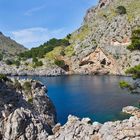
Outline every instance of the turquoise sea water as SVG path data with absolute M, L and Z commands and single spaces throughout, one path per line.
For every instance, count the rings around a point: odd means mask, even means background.
M 48 87 L 48 94 L 49 96 L 52 100 L 55 105 L 57 112 L 58 122 L 62 123 L 63 125 L 67 120 L 67 118 L 69 114 L 75 115 L 81 118 L 84 117 L 90 117 L 93 121 L 97 121 L 102 123 L 106 121 L 121 119 L 123 119 L 127 117 L 127 116 L 121 113 L 120 114 L 122 107 L 129 105 L 136 105 L 140 97 L 139 95 L 134 95 L 128 94 L 128 92 L 119 88 L 118 84 L 120 80 L 125 80 L 125 79 L 129 80 L 129 78 L 127 77 L 115 76 L 82 76 L 74 75 L 76 76 L 72 76 L 50 77 L 41 77 L 37 76 L 27 77 L 21 77 L 24 78 L 30 78 L 34 79 L 39 80 Z

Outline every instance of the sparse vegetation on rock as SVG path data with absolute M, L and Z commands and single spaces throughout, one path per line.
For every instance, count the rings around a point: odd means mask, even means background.
M 132 41 L 131 46 L 130 44 L 127 48 L 132 51 L 135 50 L 140 50 L 140 28 L 137 29 L 132 31 L 132 35 L 131 40 Z
M 124 81 L 120 82 L 120 87 L 124 89 L 125 88 L 126 89 L 130 89 L 128 90 L 132 93 L 140 93 L 140 65 L 137 65 L 137 66 L 130 68 L 126 71 L 126 74 L 131 74 L 134 81 L 130 83 L 126 81 Z
M 1 54 L 3 54 L 3 57 L 6 58 L 15 58 L 17 54 L 18 55 L 20 53 L 21 53 L 27 50 L 24 46 L 16 42 L 9 37 L 6 37 L 2 32 L 0 35 L 0 47 L 1 45 L 0 50 Z
M 31 85 L 32 87 L 31 82 L 27 81 L 25 83 L 24 81 L 23 88 L 25 90 L 26 94 L 31 94 Z
M 8 79 L 6 75 L 2 74 L 0 74 L 0 81 L 7 81 Z
M 4 54 L 0 53 L 0 61 L 4 60 L 3 59 L 3 55 Z
M 62 60 L 55 60 L 54 62 L 57 66 L 62 67 L 66 66 L 65 65 L 65 62 Z
M 128 13 L 127 12 L 125 7 L 123 6 L 118 6 L 116 12 L 121 15 Z

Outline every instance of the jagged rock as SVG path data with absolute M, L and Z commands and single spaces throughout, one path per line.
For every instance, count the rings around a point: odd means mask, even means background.
M 126 106 L 128 107 L 124 107 L 122 110 L 122 112 L 136 116 L 140 118 L 140 109 L 136 107 L 130 106 Z
M 57 66 L 52 66 L 54 67 L 50 66 L 48 68 L 48 64 L 46 64 L 44 63 L 43 67 L 34 68 L 30 66 L 27 67 L 26 65 L 22 64 L 18 67 L 13 65 L 7 65 L 3 62 L 0 62 L 0 73 L 8 75 L 16 75 L 14 76 L 19 75 L 17 76 L 26 75 L 32 75 L 30 76 L 34 75 L 47 76 L 56 76 L 63 75 L 67 74 L 66 71 L 61 68 Z
M 51 139 L 58 140 L 63 140 L 65 139 L 70 140 L 74 139 L 72 140 L 90 140 L 95 139 L 95 136 L 97 140 L 98 139 L 98 135 L 97 134 L 98 130 L 96 128 L 95 130 L 95 125 L 93 125 L 89 123 L 90 119 L 86 118 L 82 120 L 81 120 L 78 118 L 73 116 L 69 116 L 68 118 L 68 122 L 63 126 L 58 129 L 55 134 L 53 138 Z
M 0 123 L 0 130 L 2 137 L 3 140 L 12 140 L 19 139 L 26 140 L 24 139 L 32 140 L 37 139 L 35 140 L 43 139 L 47 139 L 47 138 L 49 134 L 48 132 L 50 131 L 48 126 L 43 124 L 38 117 L 35 117 L 31 111 L 27 109 L 21 108 L 19 108 L 17 109 L 1 122 Z
M 140 59 L 139 58 L 140 52 L 138 51 L 132 51 L 132 52 L 127 49 L 127 46 L 131 44 L 131 38 L 132 32 L 135 28 L 140 26 L 140 9 L 135 5 L 140 5 L 140 2 L 136 0 L 129 0 L 125 1 L 115 0 L 100 0 L 98 6 L 90 8 L 87 12 L 82 26 L 76 31 L 72 34 L 71 40 L 73 47 L 74 45 L 75 55 L 71 60 L 72 67 L 72 71 L 79 74 L 106 74 L 125 75 L 125 71 L 130 67 L 132 67 L 139 64 L 140 63 Z M 92 54 L 97 54 L 97 56 L 100 55 L 100 52 L 96 53 L 97 48 L 99 48 L 104 52 L 105 56 L 109 58 L 114 62 L 106 68 L 106 65 L 102 67 L 98 65 L 99 61 L 95 61 L 98 59 L 95 56 L 95 60 L 83 61 L 86 60 Z M 127 14 L 121 15 L 115 13 L 116 9 L 119 6 L 123 6 L 126 8 Z M 131 14 L 134 16 L 130 19 Z
M 139 132 L 140 126 L 140 120 L 138 117 L 134 116 L 135 117 L 130 117 L 130 119 L 122 120 L 124 121 L 107 122 L 103 124 L 97 123 L 99 122 L 94 122 L 89 124 L 89 120 L 91 119 L 86 118 L 82 119 L 82 120 L 78 118 L 73 116 L 69 116 L 68 119 L 67 123 L 63 126 L 58 125 L 58 127 L 57 131 L 54 131 L 54 135 L 49 138 L 49 140 L 65 140 L 63 139 L 70 140 L 110 140 L 116 140 L 129 139 L 127 140 L 135 139 L 139 139 L 140 137 L 140 130 Z
M 47 95 L 45 95 L 46 91 L 47 91 L 43 84 L 37 81 L 31 80 L 21 80 L 7 79 L 7 81 L 0 80 L 0 140 L 14 140 L 18 139 L 25 140 L 80 140 L 114 140 L 129 139 L 127 140 L 136 139 L 140 139 L 140 109 L 130 106 L 123 108 L 123 112 L 128 113 L 134 115 L 128 119 L 120 121 L 108 122 L 101 124 L 97 122 L 93 122 L 88 118 L 79 119 L 81 118 L 69 115 L 67 123 L 62 126 L 58 123 L 56 125 L 56 113 L 55 108 L 52 102 Z M 31 86 L 28 90 L 28 95 L 26 90 L 25 85 Z M 28 100 L 31 98 L 32 96 L 32 100 Z
M 56 113 L 55 108 L 52 102 L 47 95 L 45 95 L 47 90 L 46 89 L 43 84 L 37 81 L 31 80 L 20 80 L 8 79 L 8 82 L 0 81 L 0 136 L 2 140 L 13 140 L 17 139 L 26 140 L 26 139 L 33 140 L 42 140 L 47 139 L 48 135 L 53 133 L 52 132 L 52 127 L 55 125 L 56 121 Z M 24 86 L 25 82 L 30 87 L 27 92 Z M 21 88 L 18 88 L 19 85 L 21 85 Z

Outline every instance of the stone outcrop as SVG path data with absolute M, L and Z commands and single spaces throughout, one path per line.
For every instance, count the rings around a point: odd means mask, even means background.
M 140 51 L 128 51 L 127 46 L 131 44 L 131 39 L 132 31 L 138 27 L 140 26 L 140 8 L 138 8 L 140 5 L 140 1 L 134 0 L 127 0 L 123 1 L 117 0 L 100 0 L 98 6 L 90 8 L 87 12 L 85 17 L 84 20 L 82 27 L 80 28 L 72 34 L 71 40 L 70 40 L 75 51 L 75 55 L 71 58 L 72 63 L 72 68 L 75 73 L 86 73 L 84 74 L 97 73 L 118 74 L 122 75 L 126 74 L 124 72 L 130 67 L 132 67 L 139 64 L 140 62 Z M 114 67 L 116 64 L 117 70 L 112 69 L 112 65 L 110 65 L 107 69 L 107 73 L 104 67 L 103 67 L 99 69 L 98 61 L 94 62 L 94 66 L 93 63 L 88 63 L 87 67 L 87 63 L 83 63 L 81 68 L 81 61 L 82 61 L 93 54 L 98 53 L 95 51 L 99 48 L 103 51 L 107 58 L 108 56 L 115 62 Z M 127 14 L 123 14 L 121 15 L 116 12 L 118 6 L 123 6 L 126 8 Z M 101 53 L 99 52 L 98 56 Z M 82 68 L 85 67 L 84 69 Z
M 136 117 L 140 118 L 140 109 L 136 107 L 130 106 L 126 106 L 128 107 L 124 107 L 122 110 L 122 112 L 133 115 L 134 116 L 138 116 Z
M 1 80 L 0 83 L 0 139 L 5 140 L 14 140 L 18 139 L 25 140 L 27 139 L 32 140 L 42 140 L 47 139 L 48 135 L 52 134 L 52 128 L 56 123 L 56 113 L 55 108 L 52 102 L 46 94 L 47 91 L 45 87 L 39 82 L 31 80 L 20 80 L 8 79 L 5 81 Z
M 62 127 L 59 123 L 57 124 L 55 107 L 49 97 L 46 95 L 47 91 L 46 87 L 41 83 L 37 81 L 31 80 L 26 80 L 8 79 L 4 77 L 0 82 L 0 139 L 3 140 L 44 140 L 140 140 L 140 109 L 135 107 L 129 106 L 122 109 L 123 112 L 134 115 L 128 119 L 126 119 L 121 121 L 107 122 L 103 124 L 96 122 L 92 122 L 89 118 L 85 118 L 81 119 L 70 115 L 67 122 Z
M 18 76 L 25 75 L 29 75 L 33 76 L 31 75 L 47 76 L 56 76 L 65 75 L 67 74 L 65 70 L 59 67 L 54 65 L 55 66 L 48 66 L 48 64 L 44 64 L 42 67 L 34 68 L 30 66 L 26 67 L 28 66 L 22 65 L 22 64 L 18 67 L 14 65 L 7 65 L 3 62 L 0 62 L 0 73 L 8 75 L 20 75 Z
M 73 116 L 69 116 L 68 119 L 68 121 L 64 126 L 57 128 L 57 131 L 55 131 L 55 135 L 50 137 L 50 140 L 65 140 L 63 139 L 72 140 L 91 140 L 98 139 L 99 135 L 98 136 L 98 132 L 101 126 L 101 124 L 95 122 L 92 124 L 91 120 L 89 118 L 85 118 L 81 120 L 78 118 Z
M 81 71 L 83 70 L 84 73 L 91 74 L 109 74 L 107 73 L 113 74 L 117 74 L 117 75 L 121 74 L 121 70 L 120 70 L 116 61 L 116 60 L 111 57 L 110 54 L 108 54 L 104 53 L 102 49 L 100 48 L 96 48 L 94 52 L 90 54 L 86 57 L 81 60 L 80 65 Z
M 49 136 L 49 140 L 86 140 L 84 139 L 89 140 L 139 140 L 140 138 L 140 118 L 139 118 L 135 116 L 128 119 L 122 121 L 108 122 L 101 124 L 97 122 L 93 122 L 93 124 L 90 119 L 87 118 L 82 120 L 78 118 L 73 116 L 69 116 L 68 121 L 64 126 L 56 125 L 56 129 L 54 134 L 53 136 Z

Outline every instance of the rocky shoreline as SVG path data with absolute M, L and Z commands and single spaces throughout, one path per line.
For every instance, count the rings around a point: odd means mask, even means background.
M 51 100 L 47 95 L 47 89 L 43 84 L 38 81 L 30 80 L 18 80 L 13 78 L 9 80 L 7 77 L 3 76 L 0 81 L 0 112 L 1 110 L 0 117 L 0 139 L 3 140 L 44 140 L 140 140 L 140 109 L 130 106 L 123 108 L 122 112 L 128 113 L 134 115 L 128 119 L 121 121 L 107 122 L 103 124 L 96 122 L 92 122 L 89 118 L 85 118 L 81 119 L 70 115 L 67 122 L 62 127 L 57 121 L 57 114 L 54 106 Z
M 117 74 L 106 73 L 105 71 L 96 71 L 91 73 L 83 72 L 84 71 L 78 72 L 68 72 L 63 69 L 59 67 L 55 66 L 53 68 L 49 68 L 45 66 L 43 67 L 36 68 L 30 69 L 30 70 L 23 66 L 22 68 L 21 65 L 18 69 L 17 67 L 12 65 L 10 66 L 9 66 L 4 63 L 0 62 L 0 73 L 3 74 L 7 75 L 8 76 L 49 76 L 47 77 L 52 76 L 59 76 L 74 75 L 106 75 L 121 76 L 126 76 L 126 74 L 125 73 Z

